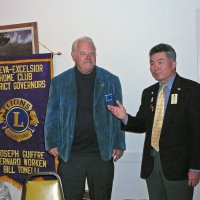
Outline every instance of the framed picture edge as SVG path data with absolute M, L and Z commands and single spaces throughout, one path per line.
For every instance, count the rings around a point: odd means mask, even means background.
M 4 25 L 0 26 L 0 30 L 14 29 L 19 28 L 32 27 L 33 29 L 34 44 L 34 48 L 35 52 L 33 53 L 38 54 L 39 52 L 39 48 L 38 33 L 37 22 L 29 22 L 27 23 L 14 24 L 8 25 Z

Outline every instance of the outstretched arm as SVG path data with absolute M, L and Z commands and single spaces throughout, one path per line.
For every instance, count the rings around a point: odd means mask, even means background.
M 126 114 L 126 109 L 124 107 L 121 103 L 121 102 L 117 100 L 117 102 L 116 100 L 117 106 L 109 105 L 107 107 L 108 109 L 114 116 L 123 121 L 127 119 L 128 117 L 127 112 Z

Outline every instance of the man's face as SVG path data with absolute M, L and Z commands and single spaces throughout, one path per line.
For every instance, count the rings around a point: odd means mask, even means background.
M 152 75 L 156 80 L 160 82 L 165 83 L 176 73 L 176 63 L 175 61 L 171 61 L 167 56 L 165 52 L 160 52 L 153 54 L 150 58 L 150 70 Z
M 82 40 L 81 42 L 80 40 L 75 51 L 73 52 L 72 53 L 72 57 L 78 69 L 81 73 L 87 74 L 91 73 L 96 63 L 96 54 L 94 46 L 89 42 L 86 40 Z

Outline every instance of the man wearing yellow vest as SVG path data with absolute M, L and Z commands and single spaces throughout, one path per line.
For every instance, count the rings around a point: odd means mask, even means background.
M 192 200 L 194 187 L 198 184 L 200 177 L 200 84 L 191 80 L 186 79 L 180 76 L 176 72 L 176 52 L 170 45 L 164 44 L 158 44 L 151 49 L 149 53 L 150 61 L 150 70 L 157 83 L 145 89 L 142 94 L 141 105 L 135 117 L 128 114 L 122 104 L 116 100 L 117 106 L 108 105 L 108 108 L 114 116 L 122 120 L 122 129 L 129 132 L 146 133 L 141 172 L 141 177 L 146 179 L 150 200 Z

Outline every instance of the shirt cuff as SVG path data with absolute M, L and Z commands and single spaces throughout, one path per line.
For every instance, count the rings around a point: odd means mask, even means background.
M 128 121 L 128 115 L 126 113 L 126 118 L 123 120 L 122 121 L 123 124 L 126 125 L 127 125 Z
M 194 169 L 190 169 L 190 171 L 195 172 L 200 172 L 200 170 Z

